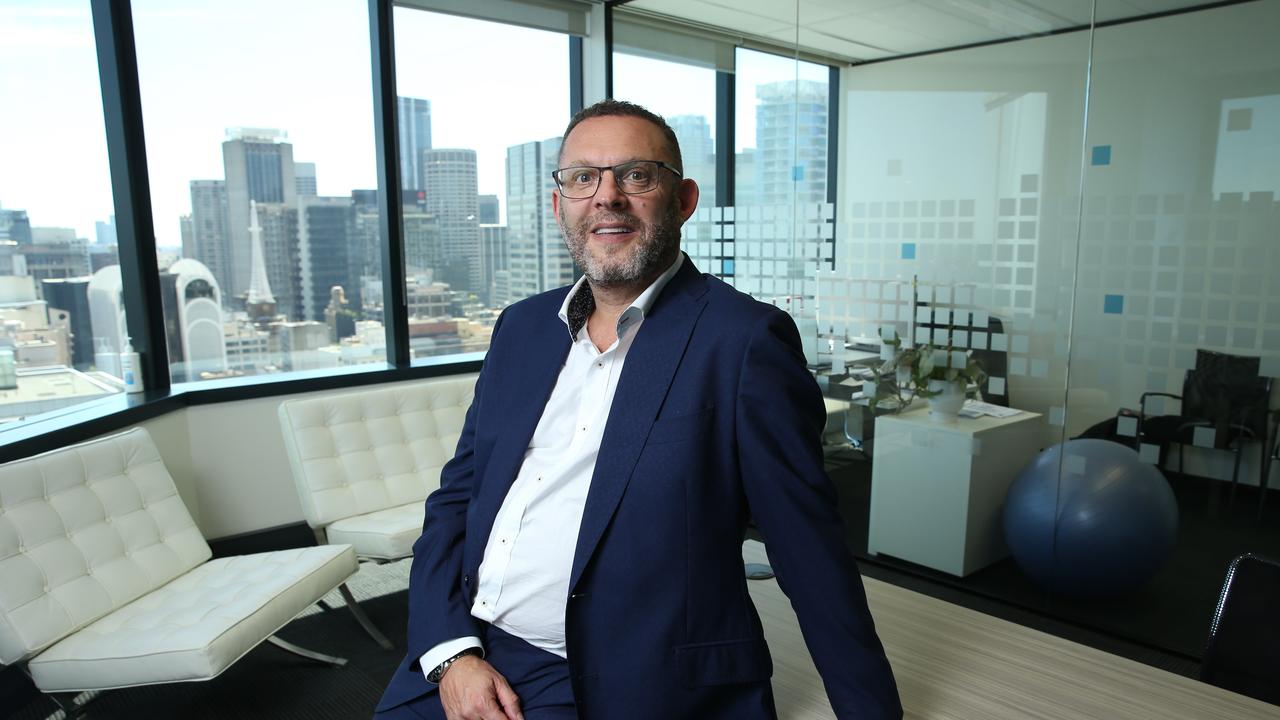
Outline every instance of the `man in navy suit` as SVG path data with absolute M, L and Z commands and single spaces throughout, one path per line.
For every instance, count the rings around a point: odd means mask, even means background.
M 791 601 L 833 707 L 840 718 L 888 718 L 902 716 L 894 679 L 868 610 L 860 575 L 844 543 L 834 489 L 823 468 L 820 440 L 825 414 L 817 385 L 807 372 L 796 327 L 787 315 L 697 271 L 679 249 L 680 229 L 696 208 L 699 187 L 683 175 L 677 138 L 662 118 L 628 102 L 604 101 L 575 115 L 566 131 L 551 201 L 571 255 L 585 276 L 577 283 L 507 307 L 496 327 L 454 457 L 442 471 L 440 488 L 427 499 L 424 532 L 415 545 L 409 596 L 408 652 L 379 704 L 378 718 L 659 720 L 776 718 L 770 682 L 773 664 L 745 582 L 741 549 L 749 516 L 760 526 L 779 584 Z

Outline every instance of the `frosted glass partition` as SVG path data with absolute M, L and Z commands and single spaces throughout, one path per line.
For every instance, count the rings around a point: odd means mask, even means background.
M 1094 39 L 1076 311 L 1072 323 L 1071 388 L 1099 388 L 1111 401 L 1092 421 L 1123 406 L 1136 408 L 1143 391 L 1180 393 L 1200 349 L 1256 357 L 1263 377 L 1280 377 L 1280 123 L 1280 57 L 1274 40 L 1280 27 L 1280 3 L 1247 3 L 1097 30 Z M 1233 454 L 1191 447 L 1183 453 L 1188 472 L 1201 476 L 1230 478 Z M 1246 442 L 1239 482 L 1258 484 L 1260 444 Z M 1178 402 L 1152 397 L 1148 413 L 1177 413 Z M 1160 460 L 1157 445 L 1143 442 L 1140 453 L 1149 463 Z M 1213 446 L 1215 433 L 1200 433 L 1191 444 Z M 1129 422 L 1118 429 L 1129 438 L 1137 429 Z M 1099 0 L 1099 10 L 1116 2 Z
M 1078 220 L 1082 127 L 1089 45 L 1087 33 L 1075 33 L 846 69 L 841 76 L 840 185 L 834 271 L 822 281 L 833 289 L 845 282 L 851 291 L 843 304 L 833 291 L 828 329 L 850 340 L 875 338 L 880 328 L 910 319 L 923 326 L 904 339 L 911 343 L 950 341 L 954 348 L 1001 352 L 1005 371 L 994 384 L 1014 406 L 1047 415 L 1045 444 L 1057 441 L 1066 422 L 1067 333 L 1070 321 Z M 866 279 L 918 287 L 911 294 L 885 298 Z M 947 337 L 938 337 L 939 327 L 954 329 Z

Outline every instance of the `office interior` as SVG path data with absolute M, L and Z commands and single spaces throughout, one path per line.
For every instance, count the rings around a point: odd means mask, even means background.
M 217 556 L 316 545 L 282 427 L 281 404 L 475 377 L 502 306 L 577 278 L 548 207 L 559 136 L 573 111 L 605 97 L 633 100 L 666 116 L 680 137 L 686 172 L 703 190 L 681 246 L 699 269 L 792 314 L 828 411 L 823 447 L 854 552 L 866 577 L 1190 679 L 1198 678 L 1224 582 L 1237 555 L 1280 558 L 1279 418 L 1280 339 L 1280 4 L 1266 0 L 914 0 L 755 0 L 728 5 L 708 0 L 344 0 L 329 7 L 280 6 L 299 18 L 264 29 L 247 5 L 90 0 L 61 5 L 29 46 L 31 69 L 7 64 L 4 75 L 31 73 L 43 83 L 9 83 L 49 130 L 23 142 L 51 146 L 65 129 L 35 101 L 65 81 L 96 137 L 95 181 L 110 197 L 110 236 L 95 243 L 0 192 L 0 252 L 14 262 L 0 282 L 8 340 L 0 348 L 0 459 L 10 464 L 138 427 L 148 431 L 192 520 Z M 366 717 L 400 656 L 373 643 L 330 596 L 325 609 L 295 621 L 351 665 L 321 669 L 260 648 L 184 713 L 274 717 L 274 672 L 308 693 L 334 694 L 327 717 Z M 1008 418 L 931 419 L 922 398 L 903 411 L 870 405 L 871 369 L 893 355 L 882 339 L 896 336 L 908 346 L 935 345 L 983 360 L 982 400 L 1020 412 Z M 362 563 L 360 599 L 393 642 L 402 623 L 407 562 Z M 194 685 L 104 691 L 80 698 L 91 717 L 176 707 Z M 0 669 L 0 708 L 17 718 L 45 718 L 59 711 L 16 666 Z M 182 53 L 182 40 L 217 33 L 223 53 L 257 56 L 261 75 L 219 79 L 220 56 Z M 324 160 L 360 145 L 355 177 L 370 190 L 328 184 Z M 464 147 L 465 126 L 495 117 L 503 139 L 496 151 Z M 209 113 L 227 130 L 196 151 L 182 127 Z M 215 154 L 172 187 L 157 187 L 184 152 Z M 312 112 L 351 116 L 316 135 L 301 126 L 267 130 Z M 80 83 L 41 74 L 41 63 L 80 54 Z M 217 115 L 218 105 L 248 107 L 270 95 L 296 111 Z M 335 61 L 356 66 L 363 85 L 324 81 Z M 1017 485 L 1034 494 L 1013 519 L 1004 494 Z M 904 691 L 909 718 L 943 714 Z M 250 204 L 257 171 L 281 186 Z M 128 365 L 143 376 L 146 390 L 126 393 Z M 782 716 L 832 717 L 820 703 Z M 1124 449 L 1125 457 L 1079 445 L 1079 438 Z M 1062 521 L 1093 518 L 1072 536 Z M 498 60 L 469 70 L 472 54 Z

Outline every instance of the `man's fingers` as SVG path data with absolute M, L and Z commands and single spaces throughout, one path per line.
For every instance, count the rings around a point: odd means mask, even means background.
M 504 720 L 523 720 L 523 715 L 520 709 L 520 699 L 504 677 L 495 673 L 494 684 L 497 698 L 505 712 Z

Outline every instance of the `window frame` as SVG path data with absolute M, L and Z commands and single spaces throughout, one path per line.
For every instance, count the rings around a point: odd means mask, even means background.
M 127 323 L 134 348 L 139 352 L 148 390 L 139 394 L 118 394 L 43 414 L 0 428 L 0 463 L 39 454 L 192 406 L 363 386 L 478 372 L 485 352 L 411 359 L 405 286 L 403 282 L 383 281 L 387 362 L 330 369 L 171 384 L 156 250 L 131 2 L 127 0 L 89 0 L 98 59 Z M 368 0 L 377 171 L 379 184 L 380 236 L 383 278 L 405 278 L 395 76 L 393 11 L 397 5 L 446 12 L 451 0 Z M 732 72 L 716 71 L 717 145 L 717 205 L 733 205 L 735 79 Z M 570 115 L 585 107 L 591 81 L 586 68 L 600 50 L 574 29 L 568 32 Z M 572 0 L 506 0 L 488 5 L 485 19 L 526 26 L 518 17 L 502 18 L 509 6 L 526 4 L 533 13 L 544 9 L 584 11 L 582 27 L 592 24 L 583 3 Z M 611 96 L 613 4 L 603 6 L 606 96 Z M 839 66 L 831 66 L 831 116 L 828 147 L 833 160 L 838 152 L 837 110 Z M 828 197 L 835 200 L 836 162 L 828 162 Z

